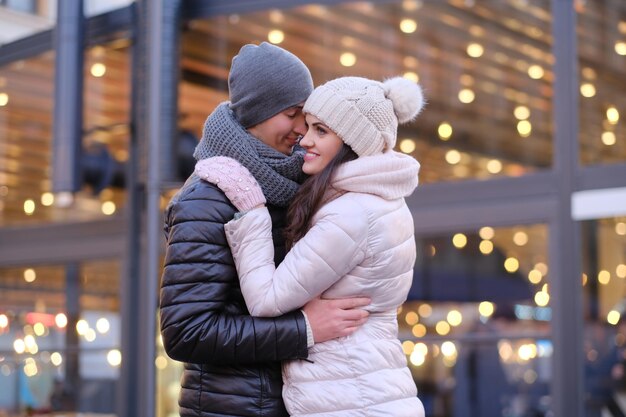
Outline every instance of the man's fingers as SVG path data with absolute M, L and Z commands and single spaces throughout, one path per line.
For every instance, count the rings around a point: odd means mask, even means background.
M 334 306 L 343 309 L 353 309 L 367 306 L 371 303 L 371 299 L 367 297 L 354 297 L 356 298 L 351 298 L 339 299 L 333 300 Z
M 345 320 L 360 320 L 365 318 L 369 316 L 369 312 L 364 310 L 356 309 L 358 310 L 344 310 L 342 313 L 342 318 Z

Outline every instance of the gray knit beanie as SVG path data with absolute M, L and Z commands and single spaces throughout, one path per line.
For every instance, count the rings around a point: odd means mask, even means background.
M 421 87 L 408 79 L 397 77 L 381 82 L 358 77 L 341 77 L 316 88 L 306 101 L 303 111 L 316 117 L 334 132 L 360 156 L 375 155 L 393 148 L 396 144 L 398 123 L 406 123 L 414 119 L 424 106 L 424 99 Z
M 233 59 L 228 80 L 230 99 L 230 107 L 234 113 L 237 120 L 246 128 L 256 125 L 289 108 L 305 101 L 313 89 L 313 81 L 309 70 L 301 60 L 289 51 L 263 41 L 260 45 L 249 44 L 244 45 Z

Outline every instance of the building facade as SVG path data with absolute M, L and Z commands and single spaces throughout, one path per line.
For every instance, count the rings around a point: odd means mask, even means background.
M 208 114 L 227 97 L 227 77 L 231 59 L 244 43 L 268 41 L 290 49 L 310 67 L 316 85 L 339 76 L 356 75 L 379 79 L 400 75 L 422 84 L 429 104 L 416 121 L 400 129 L 397 149 L 421 161 L 420 188 L 407 200 L 414 216 L 418 253 L 413 288 L 398 316 L 402 344 L 428 417 L 554 416 L 569 417 L 621 416 L 626 412 L 626 327 L 621 319 L 626 310 L 626 3 L 619 0 L 507 0 L 263 1 L 137 0 L 106 11 L 87 3 L 60 0 L 58 9 L 34 0 L 28 10 L 14 10 L 11 0 L 0 1 L 0 18 L 19 13 L 41 13 L 35 34 L 0 45 L 0 386 L 0 414 L 18 415 L 26 410 L 72 411 L 126 417 L 175 416 L 181 365 L 166 358 L 158 334 L 157 300 L 163 245 L 161 211 L 193 167 L 191 153 Z M 51 9 L 56 11 L 50 30 L 43 22 Z M 66 7 L 84 7 L 77 20 Z M 75 38 L 57 36 L 66 28 Z

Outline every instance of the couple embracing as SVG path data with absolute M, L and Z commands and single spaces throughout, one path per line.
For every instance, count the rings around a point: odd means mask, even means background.
M 328 416 L 339 417 L 366 416 L 421 417 L 425 414 L 398 338 L 397 309 L 404 302 L 412 282 L 416 254 L 412 217 L 404 199 L 417 188 L 419 164 L 412 157 L 395 152 L 398 124 L 414 120 L 424 104 L 420 86 L 400 77 L 381 82 L 357 77 L 337 78 L 314 89 L 310 71 L 295 55 L 279 47 L 264 43 L 244 46 L 233 59 L 228 81 L 230 100 L 218 106 L 205 122 L 202 138 L 195 151 L 196 169 L 166 208 L 165 225 L 167 245 L 160 297 L 161 332 L 167 355 L 184 363 L 179 402 L 181 417 L 190 416 Z

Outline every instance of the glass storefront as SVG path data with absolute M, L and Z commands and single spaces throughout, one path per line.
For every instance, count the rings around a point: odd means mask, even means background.
M 80 192 L 73 194 L 53 194 L 51 180 L 52 139 L 54 92 L 54 52 L 48 52 L 36 57 L 18 61 L 0 68 L 0 134 L 3 139 L 0 144 L 0 225 L 7 226 L 65 222 L 88 221 L 116 214 L 125 204 L 124 179 L 124 165 L 128 158 L 130 107 L 130 57 L 129 40 L 124 38 L 102 45 L 93 46 L 85 52 L 83 153 L 80 162 L 83 169 L 83 186 Z
M 626 6 L 625 2 L 605 1 L 580 1 L 575 3 L 578 13 L 578 49 L 580 89 L 579 103 L 580 133 L 580 155 L 581 163 L 587 165 L 626 162 L 626 126 L 624 122 L 624 113 L 626 109 L 626 85 L 623 81 L 626 77 Z
M 587 417 L 601 417 L 607 410 L 613 415 L 622 415 L 626 410 L 623 403 L 626 396 L 626 328 L 622 319 L 626 311 L 626 216 L 585 221 L 582 225 L 583 235 L 583 264 L 584 306 L 583 313 L 585 328 L 583 346 L 585 357 L 585 376 L 586 408 Z
M 451 234 L 417 238 L 419 259 L 416 265 L 414 283 L 407 302 L 398 313 L 401 340 L 428 416 L 511 416 L 544 415 L 549 408 L 552 346 L 551 338 L 550 279 L 547 257 L 547 227 L 543 225 L 488 228 Z
M 63 412 L 77 411 L 106 414 L 113 413 L 116 386 L 121 358 L 120 353 L 119 275 L 120 263 L 116 260 L 100 260 L 77 264 L 6 268 L 0 269 L 0 306 L 0 384 L 4 388 L 0 393 L 0 410 L 28 413 Z

